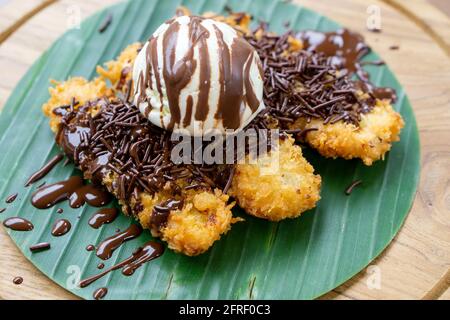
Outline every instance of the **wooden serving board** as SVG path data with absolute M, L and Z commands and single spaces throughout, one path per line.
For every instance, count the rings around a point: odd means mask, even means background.
M 385 252 L 373 262 L 369 268 L 322 298 L 329 299 L 450 299 L 450 78 L 450 18 L 424 0 L 409 0 L 406 8 L 403 0 L 294 0 L 363 34 L 373 49 L 379 53 L 395 72 L 410 97 L 419 125 L 422 149 L 422 172 L 419 190 L 410 214 L 400 232 Z M 0 109 L 5 103 L 16 84 L 32 64 L 51 44 L 58 36 L 65 32 L 74 12 L 80 12 L 82 20 L 94 12 L 117 2 L 117 0 L 6 0 L 6 5 L 0 6 L 0 69 L 2 73 L 0 80 Z M 0 227 L 0 299 L 75 299 L 76 297 L 55 284 L 36 269 L 19 251 L 4 230 Z M 381 10 L 382 33 L 368 32 L 366 25 L 369 5 L 377 5 Z M 375 276 L 381 279 L 379 289 L 367 285 Z M 24 278 L 23 285 L 15 286 L 12 281 L 17 275 Z M 391 46 L 398 46 L 399 50 L 390 50 Z

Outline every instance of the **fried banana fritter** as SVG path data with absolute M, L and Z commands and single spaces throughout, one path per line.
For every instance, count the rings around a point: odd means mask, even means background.
M 346 159 L 361 158 L 365 165 L 370 166 L 376 161 L 384 158 L 385 154 L 390 150 L 393 142 L 400 140 L 399 135 L 401 130 L 404 126 L 404 122 L 400 114 L 394 111 L 388 100 L 377 100 L 376 106 L 367 114 L 361 114 L 361 120 L 358 127 L 352 124 L 343 122 L 339 122 L 332 124 L 324 124 L 322 120 L 314 119 L 308 124 L 305 119 L 300 119 L 292 125 L 292 129 L 317 129 L 317 131 L 312 131 L 308 132 L 305 138 L 307 142 L 323 156 L 334 158 L 340 157 Z
M 305 159 L 299 146 L 294 145 L 294 140 L 290 137 L 280 142 L 279 148 L 263 156 L 258 157 L 256 164 L 251 164 L 247 159 L 246 164 L 238 164 L 236 170 L 231 189 L 230 194 L 236 198 L 238 204 L 248 213 L 257 217 L 274 221 L 279 221 L 288 218 L 294 218 L 299 216 L 304 212 L 315 207 L 320 198 L 321 179 L 319 175 L 314 175 L 314 169 Z

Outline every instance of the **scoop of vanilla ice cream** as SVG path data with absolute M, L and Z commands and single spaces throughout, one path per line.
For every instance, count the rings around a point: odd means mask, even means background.
M 135 103 L 143 114 L 154 124 L 162 128 L 170 130 L 185 129 L 192 135 L 197 136 L 203 135 L 214 129 L 224 133 L 227 129 L 236 131 L 244 128 L 261 111 L 265 108 L 263 101 L 263 73 L 260 59 L 255 49 L 229 25 L 209 19 L 199 17 L 181 16 L 168 21 L 159 27 L 140 52 L 134 64 L 133 75 L 135 90 Z

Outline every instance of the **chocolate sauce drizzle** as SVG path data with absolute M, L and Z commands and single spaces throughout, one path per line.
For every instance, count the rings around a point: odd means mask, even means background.
M 124 242 L 129 241 L 138 237 L 142 232 L 142 228 L 137 225 L 133 224 L 124 231 L 114 235 L 106 239 L 99 244 L 97 248 L 96 254 L 100 259 L 105 260 L 109 259 L 112 255 L 115 250 L 121 246 Z
M 71 223 L 67 220 L 63 219 L 59 220 L 57 220 L 54 224 L 52 228 L 51 234 L 56 237 L 58 237 L 62 236 L 66 234 L 70 231 L 71 227 Z
M 135 271 L 137 269 L 146 263 L 159 257 L 163 254 L 164 250 L 164 246 L 162 244 L 152 241 L 150 241 L 143 246 L 139 248 L 128 258 L 108 269 L 98 274 L 83 280 L 79 284 L 81 288 L 84 288 L 111 272 L 122 268 L 122 274 L 127 276 L 131 276 Z
M 104 208 L 93 214 L 88 223 L 92 228 L 97 229 L 104 225 L 104 224 L 108 224 L 112 222 L 117 218 L 118 214 L 118 210 L 115 208 Z
M 16 199 L 18 195 L 17 193 L 15 194 L 13 194 L 7 197 L 5 201 L 8 205 L 9 204 L 13 203 Z
M 87 203 L 92 206 L 99 207 L 106 205 L 111 201 L 111 196 L 101 188 L 93 185 L 84 185 L 82 177 L 74 176 L 66 180 L 50 185 L 43 186 L 34 193 L 31 201 L 33 206 L 39 209 L 47 209 L 65 200 L 69 200 L 69 205 L 73 208 L 78 208 Z
M 45 165 L 43 167 L 33 174 L 31 176 L 27 181 L 25 185 L 25 187 L 27 187 L 43 178 L 44 177 L 63 159 L 64 155 L 63 154 L 59 154 L 54 157 Z
M 94 291 L 93 296 L 94 299 L 96 300 L 100 300 L 104 298 L 107 294 L 108 293 L 108 289 L 104 287 L 105 288 L 100 288 Z
M 34 225 L 29 221 L 23 218 L 17 217 L 13 217 L 6 219 L 3 223 L 4 226 L 14 231 L 20 231 L 24 232 L 33 230 L 34 229 Z

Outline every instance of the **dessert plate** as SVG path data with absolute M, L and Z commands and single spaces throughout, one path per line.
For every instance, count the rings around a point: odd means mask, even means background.
M 28 176 L 60 152 L 40 107 L 48 98 L 49 79 L 64 80 L 70 76 L 94 77 L 96 66 L 114 58 L 131 42 L 146 40 L 161 23 L 172 16 L 179 5 L 185 5 L 195 13 L 208 11 L 223 12 L 226 4 L 236 11 L 248 11 L 258 20 L 270 21 L 271 31 L 282 32 L 287 21 L 294 30 L 311 29 L 325 31 L 339 29 L 338 24 L 308 9 L 281 1 L 265 0 L 256 1 L 248 0 L 136 0 L 118 4 L 94 15 L 82 23 L 81 30 L 69 30 L 35 63 L 15 89 L 0 116 L 0 198 L 4 199 L 18 192 L 18 197 L 1 216 L 2 220 L 16 215 L 32 221 L 35 227 L 32 232 L 7 231 L 26 257 L 51 279 L 80 297 L 91 299 L 95 290 L 102 287 L 108 287 L 107 299 L 312 299 L 324 294 L 343 283 L 362 270 L 386 248 L 401 227 L 411 207 L 416 191 L 420 170 L 420 146 L 417 126 L 412 109 L 403 89 L 387 66 L 367 66 L 375 85 L 394 87 L 400 98 L 394 107 L 403 115 L 406 125 L 401 134 L 401 141 L 395 144 L 385 160 L 366 168 L 360 161 L 326 160 L 313 151 L 305 149 L 305 155 L 323 179 L 322 198 L 317 208 L 294 220 L 272 223 L 245 216 L 238 209 L 236 213 L 245 217 L 246 222 L 237 224 L 207 253 L 198 257 L 188 257 L 166 250 L 162 257 L 147 264 L 130 277 L 124 276 L 119 270 L 111 273 L 84 289 L 77 288 L 78 280 L 99 273 L 97 266 L 100 261 L 93 252 L 87 252 L 86 246 L 97 243 L 121 229 L 128 227 L 131 219 L 121 215 L 117 220 L 97 230 L 90 228 L 87 221 L 97 209 L 87 206 L 72 210 L 66 202 L 49 210 L 37 210 L 30 204 L 30 196 L 37 186 L 24 188 Z M 126 258 L 138 247 L 151 238 L 147 231 L 140 238 L 125 243 L 105 264 L 105 269 Z M 51 183 L 64 180 L 77 173 L 72 165 L 64 166 L 60 164 L 42 180 Z M 65 236 L 56 238 L 51 235 L 52 224 L 59 218 L 69 219 L 73 228 Z M 31 254 L 29 246 L 46 240 L 52 244 L 51 250 Z M 345 188 L 356 179 L 361 179 L 364 183 L 349 196 L 344 195 Z M 113 14 L 113 22 L 103 34 L 97 30 L 108 14 Z M 372 52 L 366 59 L 379 60 L 378 56 Z M 56 212 L 59 207 L 65 209 L 61 216 Z

